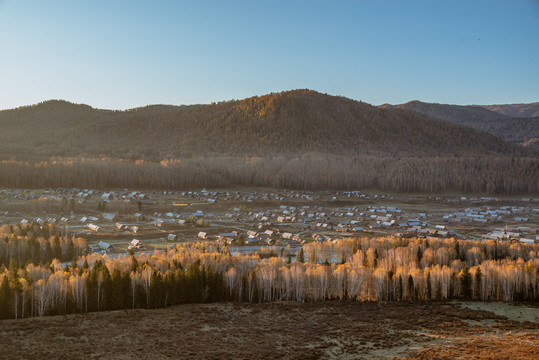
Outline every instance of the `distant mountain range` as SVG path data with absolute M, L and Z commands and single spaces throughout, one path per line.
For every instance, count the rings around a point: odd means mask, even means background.
M 539 117 L 539 101 L 534 103 L 526 104 L 518 104 L 496 105 L 487 105 L 482 107 L 497 113 L 511 117 L 525 117 L 523 118 Z
M 156 105 L 124 111 L 101 110 L 62 101 L 48 101 L 35 105 L 0 112 L 0 153 L 1 157 L 104 156 L 133 159 L 140 158 L 159 160 L 164 158 L 219 154 L 259 156 L 264 155 L 316 152 L 347 155 L 360 154 L 391 156 L 448 156 L 524 154 L 525 149 L 504 141 L 498 137 L 518 143 L 529 140 L 528 133 L 536 137 L 537 119 L 510 119 L 481 107 L 464 107 L 413 102 L 401 105 L 377 107 L 342 97 L 331 96 L 308 90 L 295 90 L 257 97 L 208 105 L 174 106 Z
M 415 111 L 433 118 L 466 126 L 485 132 L 490 133 L 504 140 L 521 145 L 535 152 L 539 151 L 539 103 L 525 104 L 499 105 L 481 106 L 473 105 L 467 106 L 451 105 L 432 103 L 426 103 L 418 101 L 412 101 L 407 103 L 398 105 L 392 105 L 384 104 L 379 107 L 389 109 L 403 109 Z

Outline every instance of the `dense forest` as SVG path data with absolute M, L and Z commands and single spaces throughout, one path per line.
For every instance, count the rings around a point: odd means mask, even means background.
M 165 252 L 156 251 L 152 254 L 121 255 L 113 260 L 106 255 L 93 254 L 80 257 L 64 268 L 56 258 L 50 264 L 20 263 L 12 256 L 9 266 L 0 266 L 0 318 L 15 318 L 120 309 L 164 307 L 180 303 L 230 301 L 255 302 L 280 301 L 425 301 L 455 299 L 495 300 L 510 301 L 520 300 L 539 301 L 539 245 L 490 241 L 463 241 L 452 239 L 439 239 L 361 238 L 340 240 L 335 243 L 310 243 L 298 252 L 294 261 L 288 250 L 265 251 L 266 255 L 230 255 L 226 247 L 200 243 L 179 244 Z
M 521 117 L 525 118 L 534 117 L 539 117 L 539 101 L 534 103 L 524 104 L 509 104 L 487 105 L 483 105 L 482 107 L 489 110 L 499 113 L 506 116 L 513 117 Z
M 84 238 L 71 236 L 65 228 L 56 226 L 45 222 L 42 226 L 37 223 L 27 224 L 4 225 L 0 226 L 0 262 L 0 267 L 7 267 L 12 260 L 20 264 L 32 263 L 35 264 L 49 264 L 55 259 L 65 262 L 70 261 L 77 258 L 87 251 L 87 243 Z
M 481 106 L 473 105 L 456 105 L 432 103 L 427 103 L 415 100 L 399 105 L 393 105 L 385 104 L 380 106 L 381 108 L 392 109 L 399 109 L 412 110 L 419 113 L 424 114 L 432 118 L 447 121 L 464 125 L 472 124 L 476 121 L 491 121 L 503 118 L 510 118 L 505 115 L 492 111 Z
M 433 119 L 413 111 L 398 109 L 387 110 L 349 99 L 326 95 L 306 90 L 298 90 L 208 105 L 179 106 L 153 106 L 125 111 L 107 111 L 60 101 L 51 101 L 32 106 L 0 112 L 0 153 L 4 158 L 24 160 L 36 158 L 47 159 L 52 156 L 71 157 L 107 157 L 137 160 L 160 161 L 164 159 L 211 155 L 248 156 L 272 156 L 316 152 L 349 156 L 365 155 L 388 156 L 468 156 L 491 155 L 522 155 L 524 150 L 491 135 L 469 128 Z
M 392 109 L 401 109 L 412 110 L 430 117 L 473 128 L 480 131 L 492 134 L 499 138 L 509 142 L 525 146 L 529 150 L 539 153 L 539 116 L 539 103 L 516 105 L 480 106 L 467 106 L 451 105 L 432 103 L 425 103 L 418 101 L 413 101 L 403 104 L 394 106 L 390 105 L 382 105 L 381 108 Z M 506 116 L 513 113 L 513 117 Z
M 0 161 L 0 186 L 16 188 L 46 188 L 69 187 L 94 188 L 127 188 L 180 189 L 195 187 L 224 187 L 232 185 L 263 186 L 282 188 L 309 189 L 359 189 L 374 188 L 390 191 L 451 191 L 501 193 L 535 193 L 539 191 L 539 160 L 535 158 L 495 157 L 407 157 L 397 158 L 369 156 L 348 157 L 324 154 L 310 153 L 295 157 L 278 156 L 274 157 L 194 157 L 185 159 L 156 162 L 103 159 L 81 159 L 59 160 L 34 163 L 18 161 Z
M 158 105 L 124 111 L 97 110 L 88 106 L 55 101 L 0 112 L 0 186 L 21 188 L 64 187 L 86 187 L 99 188 L 114 187 L 178 189 L 191 187 L 240 185 L 316 189 L 324 188 L 347 189 L 375 188 L 396 191 L 452 191 L 503 193 L 533 193 L 539 190 L 539 164 L 537 156 L 523 147 L 506 142 L 490 134 L 449 122 L 434 119 L 414 111 L 396 108 L 386 109 L 342 97 L 330 96 L 307 90 L 296 90 L 207 105 L 179 106 Z M 497 124 L 489 122 L 482 130 L 515 135 L 510 140 L 521 142 L 537 132 L 536 120 L 523 119 L 527 126 L 510 122 Z M 479 107 L 477 111 L 500 115 Z

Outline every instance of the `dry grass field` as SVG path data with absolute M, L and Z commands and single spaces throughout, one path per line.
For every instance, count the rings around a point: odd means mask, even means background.
M 332 303 L 201 304 L 176 306 L 167 309 L 123 311 L 0 321 L 0 358 L 5 359 L 284 359 L 456 359 L 539 359 L 539 310 L 536 306 L 495 303 Z

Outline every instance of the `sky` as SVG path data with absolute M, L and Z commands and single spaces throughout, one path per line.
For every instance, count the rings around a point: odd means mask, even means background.
M 0 0 L 0 110 L 33 104 L 50 99 L 60 99 L 107 109 L 125 109 L 154 104 L 205 104 L 300 88 L 347 97 L 376 105 L 387 103 L 396 104 L 414 100 L 453 104 L 491 104 L 539 102 L 539 0 L 448 0 L 296 1 L 249 1 L 79 0 Z

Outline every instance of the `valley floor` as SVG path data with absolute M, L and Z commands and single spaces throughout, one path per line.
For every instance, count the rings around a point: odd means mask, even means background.
M 131 310 L 38 318 L 0 321 L 0 359 L 39 359 L 54 358 L 77 359 L 367 359 L 411 358 L 416 359 L 535 359 L 539 358 L 539 307 L 527 304 L 443 302 L 421 303 L 400 302 L 384 303 L 298 303 L 289 302 L 254 304 L 225 303 L 215 304 L 189 304 L 154 310 Z

